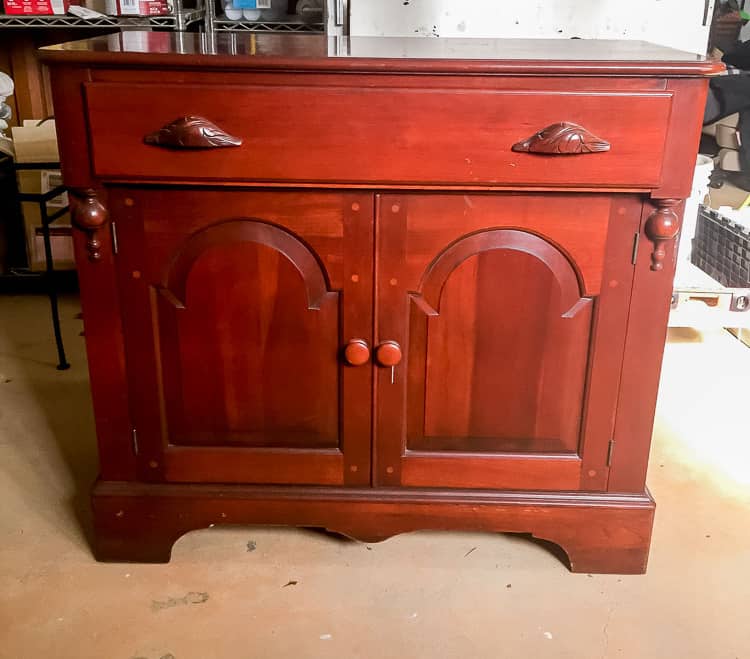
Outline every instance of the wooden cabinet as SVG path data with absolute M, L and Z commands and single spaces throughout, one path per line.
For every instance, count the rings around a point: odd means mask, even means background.
M 574 571 L 639 572 L 645 571 L 654 508 L 645 477 L 682 200 L 689 192 L 707 77 L 720 67 L 692 56 L 642 44 L 617 44 L 618 61 L 607 61 L 605 45 L 560 41 L 533 45 L 496 41 L 350 40 L 350 56 L 327 55 L 327 41 L 317 37 L 255 37 L 200 54 L 201 41 L 179 51 L 166 33 L 158 52 L 136 54 L 114 36 L 50 49 L 43 56 L 51 67 L 66 182 L 70 185 L 102 472 L 93 494 L 98 559 L 168 561 L 173 541 L 187 531 L 212 524 L 272 523 L 324 527 L 369 542 L 421 528 L 527 532 L 562 545 Z

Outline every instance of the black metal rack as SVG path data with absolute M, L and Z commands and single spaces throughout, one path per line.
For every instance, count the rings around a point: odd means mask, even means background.
M 37 203 L 39 207 L 45 256 L 45 270 L 44 275 L 46 292 L 49 299 L 58 359 L 57 370 L 66 370 L 71 367 L 67 360 L 61 331 L 58 300 L 58 292 L 55 274 L 51 242 L 50 226 L 70 209 L 67 204 L 51 213 L 47 203 L 66 192 L 65 185 L 59 185 L 43 193 L 24 193 L 18 192 L 16 196 L 19 202 L 23 201 Z M 45 162 L 41 163 L 14 163 L 11 168 L 16 172 L 20 171 L 57 169 L 61 168 L 59 162 Z

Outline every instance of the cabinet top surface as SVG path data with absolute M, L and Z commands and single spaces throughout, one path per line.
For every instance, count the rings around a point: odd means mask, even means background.
M 333 37 L 305 34 L 220 34 L 212 36 L 204 34 L 156 32 L 129 32 L 108 35 L 41 48 L 44 61 L 112 66 L 244 69 L 276 69 L 338 71 L 519 74 L 704 76 L 719 74 L 725 66 L 698 55 L 639 41 L 604 40 L 444 38 L 436 39 L 417 37 Z

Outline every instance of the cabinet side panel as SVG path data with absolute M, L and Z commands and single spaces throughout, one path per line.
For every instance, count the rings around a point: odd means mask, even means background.
M 669 242 L 663 269 L 659 271 L 652 270 L 652 256 L 654 245 L 645 234 L 644 226 L 655 207 L 648 203 L 643 206 L 640 236 L 628 324 L 619 400 L 616 414 L 612 460 L 608 485 L 608 491 L 625 492 L 644 492 L 663 353 L 665 344 L 670 303 L 676 260 L 676 241 Z M 682 208 L 677 208 L 677 214 L 681 218 Z
M 125 360 L 120 308 L 111 243 L 112 239 L 110 225 L 105 225 L 98 232 L 97 238 L 101 244 L 101 259 L 97 262 L 90 261 L 87 247 L 88 235 L 79 229 L 74 230 L 76 261 L 79 278 L 91 386 L 98 442 L 101 478 L 109 480 L 132 480 L 137 477 L 129 414 Z M 83 84 L 91 78 L 89 69 L 81 67 L 56 66 L 51 68 L 51 82 L 55 109 L 63 179 L 68 187 L 82 189 L 95 187 L 90 170 L 89 143 L 85 106 L 83 100 Z
M 93 187 L 90 163 L 89 137 L 87 123 L 87 113 L 84 101 L 84 85 L 90 78 L 90 69 L 74 67 L 53 67 L 50 72 L 50 78 L 53 97 L 63 180 L 68 187 L 81 188 Z
M 101 260 L 95 263 L 88 260 L 87 242 L 88 238 L 81 230 L 75 230 L 74 235 L 77 267 L 79 278 L 92 397 L 95 415 L 101 478 L 109 480 L 132 480 L 136 478 L 136 465 L 132 442 L 128 403 L 126 371 L 119 300 L 112 253 L 108 246 L 102 250 Z M 100 230 L 102 245 L 111 245 L 110 227 Z
M 669 121 L 662 168 L 662 183 L 658 190 L 654 191 L 652 196 L 658 198 L 684 198 L 690 195 L 708 88 L 708 79 L 670 79 L 668 83 L 668 89 L 674 92 L 671 115 Z

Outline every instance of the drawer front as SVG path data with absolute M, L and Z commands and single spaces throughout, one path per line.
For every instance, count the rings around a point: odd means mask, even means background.
M 89 83 L 86 88 L 95 175 L 104 178 L 305 183 L 536 186 L 650 188 L 661 183 L 662 157 L 672 102 L 671 92 L 578 92 L 472 89 L 431 89 L 380 87 L 243 85 L 237 86 Z M 144 143 L 144 136 L 185 115 L 200 115 L 243 142 L 239 147 L 183 150 L 169 149 Z M 555 155 L 512 151 L 513 145 L 560 121 L 576 123 L 611 146 L 607 152 Z

